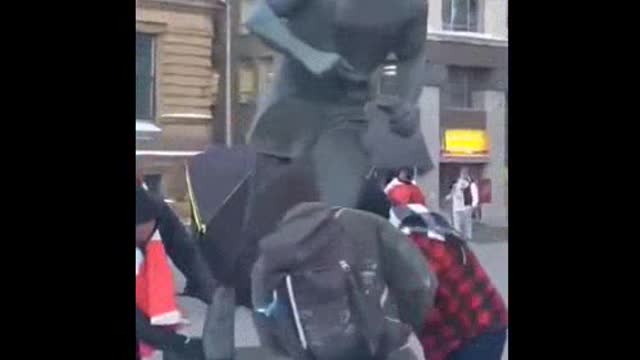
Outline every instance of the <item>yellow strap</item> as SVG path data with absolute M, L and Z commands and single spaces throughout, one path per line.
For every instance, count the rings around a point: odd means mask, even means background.
M 186 178 L 188 192 L 190 203 L 190 205 L 196 225 L 197 230 L 202 234 L 204 234 L 206 230 L 205 224 L 203 224 L 202 219 L 200 215 L 196 200 L 194 195 L 190 177 L 188 164 L 185 164 Z

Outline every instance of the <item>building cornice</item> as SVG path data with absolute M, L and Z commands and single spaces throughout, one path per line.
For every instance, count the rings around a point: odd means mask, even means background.
M 160 118 L 160 123 L 167 125 L 185 125 L 206 124 L 210 123 L 212 119 L 212 116 L 207 114 L 183 113 L 175 113 L 171 114 L 163 114 Z
M 447 31 L 441 30 L 428 30 L 427 41 L 451 42 L 485 46 L 504 47 L 508 47 L 508 38 L 497 36 L 490 34 L 470 32 Z
M 210 12 L 213 10 L 220 10 L 224 8 L 220 1 L 214 0 L 138 0 L 136 6 L 143 8 L 152 8 L 170 10 L 187 11 L 203 13 L 204 12 Z

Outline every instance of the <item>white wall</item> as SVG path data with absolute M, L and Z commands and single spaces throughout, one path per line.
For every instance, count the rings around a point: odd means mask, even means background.
M 428 32 L 434 30 L 438 31 L 442 30 L 442 0 L 429 0 L 428 5 L 429 6 L 428 13 Z
M 481 14 L 484 25 L 484 33 L 503 38 L 508 38 L 507 0 L 482 0 L 483 5 Z

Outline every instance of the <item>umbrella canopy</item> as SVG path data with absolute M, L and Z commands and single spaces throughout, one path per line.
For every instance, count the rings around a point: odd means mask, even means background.
M 255 168 L 256 154 L 252 148 L 247 146 L 239 146 L 228 148 L 222 146 L 212 145 L 204 152 L 191 158 L 187 165 L 187 179 L 190 199 L 198 228 L 202 232 L 206 232 L 206 226 L 222 209 L 247 180 Z
M 187 181 L 192 213 L 192 218 L 202 251 L 213 274 L 220 281 L 229 284 L 236 256 L 239 251 L 243 236 L 242 228 L 247 200 L 249 191 L 250 177 L 255 168 L 256 154 L 252 147 L 240 146 L 229 148 L 218 146 L 211 146 L 204 152 L 190 159 L 187 165 Z
M 248 281 L 249 272 L 255 256 L 259 239 L 272 230 L 285 212 L 295 204 L 305 201 L 313 201 L 318 199 L 311 171 L 306 160 L 297 161 L 280 167 L 269 167 L 271 174 L 256 172 L 258 165 L 255 150 L 249 146 L 238 146 L 229 148 L 213 146 L 202 153 L 192 158 L 187 165 L 187 180 L 193 220 L 200 239 L 200 246 L 215 277 L 228 286 L 240 287 L 239 297 L 243 297 L 243 289 Z

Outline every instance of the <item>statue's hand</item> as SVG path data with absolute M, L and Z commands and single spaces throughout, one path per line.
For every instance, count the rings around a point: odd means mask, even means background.
M 324 76 L 328 74 L 334 70 L 338 64 L 342 59 L 340 55 L 331 52 L 317 51 L 318 52 L 309 57 L 305 64 L 308 70 L 316 75 L 320 76 Z
M 336 75 L 353 82 L 365 82 L 369 80 L 367 75 L 358 73 L 352 65 L 345 59 L 337 53 L 321 51 L 317 51 L 316 53 L 309 57 L 305 64 L 308 70 L 318 76 L 324 77 L 334 75 Z
M 392 95 L 380 95 L 375 99 L 373 100 L 373 104 L 381 111 L 380 113 L 387 122 L 388 120 L 389 129 L 394 133 L 404 137 L 408 137 L 413 135 L 419 127 L 419 115 L 417 107 L 408 103 L 399 97 Z
M 358 83 L 364 83 L 368 82 L 369 78 L 367 74 L 359 72 L 350 64 L 342 57 L 341 60 L 335 67 L 337 74 L 340 78 L 345 79 L 351 82 Z

